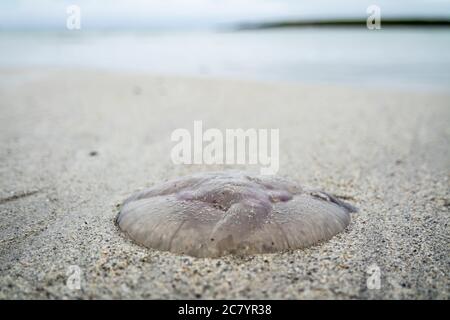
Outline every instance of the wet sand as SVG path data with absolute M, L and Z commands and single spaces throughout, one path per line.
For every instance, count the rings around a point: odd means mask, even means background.
M 0 298 L 54 299 L 67 298 L 189 298 L 345 299 L 349 298 L 418 299 L 450 298 L 450 239 L 449 224 L 450 188 L 450 93 L 442 92 L 289 84 L 275 84 L 225 80 L 170 78 L 146 75 L 85 71 L 37 70 L 2 70 L 0 74 Z M 317 187 L 336 194 L 360 208 L 348 228 L 330 241 L 306 249 L 280 253 L 242 257 L 231 256 L 215 259 L 200 259 L 152 250 L 138 246 L 120 232 L 114 223 L 120 203 L 133 192 L 157 182 L 188 173 L 221 169 L 207 165 L 177 166 L 172 163 L 170 133 L 177 128 L 192 129 L 194 120 L 202 120 L 205 128 L 280 128 L 280 174 L 312 187 Z M 66 284 L 71 265 L 79 266 L 81 273 L 81 290 L 72 290 Z M 374 265 L 380 269 L 381 289 L 369 289 L 366 284 L 369 267 Z M 248 170 L 259 170 L 249 165 Z

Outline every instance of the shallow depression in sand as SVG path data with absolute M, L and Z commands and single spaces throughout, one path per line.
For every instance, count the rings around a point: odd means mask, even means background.
M 350 222 L 350 213 L 357 211 L 354 207 L 325 192 L 316 190 L 306 190 L 294 182 L 275 176 L 261 176 L 238 171 L 200 173 L 175 179 L 155 186 L 133 195 L 125 201 L 117 218 L 118 226 L 136 242 L 150 248 L 199 257 L 216 257 L 227 254 L 243 254 L 266 253 L 306 247 L 330 238 L 343 230 Z

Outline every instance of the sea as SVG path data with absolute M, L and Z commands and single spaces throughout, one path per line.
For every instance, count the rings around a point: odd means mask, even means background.
M 80 30 L 50 31 L 0 31 L 0 68 L 35 68 L 46 67 L 139 72 L 159 75 L 242 79 L 280 82 L 295 82 L 313 84 L 349 84 L 362 86 L 411 88 L 439 90 L 450 88 L 450 28 L 396 27 L 376 29 L 349 27 L 302 27 L 289 28 L 250 30 L 166 30 L 86 31 Z

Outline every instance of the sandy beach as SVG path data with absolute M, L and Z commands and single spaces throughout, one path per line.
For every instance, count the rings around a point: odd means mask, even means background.
M 450 92 L 321 85 L 284 84 L 199 78 L 195 79 L 100 71 L 41 69 L 5 69 L 0 75 L 0 299 L 122 298 L 155 299 L 372 299 L 450 299 L 450 239 L 449 218 L 450 196 Z M 305 249 L 288 252 L 241 257 L 230 256 L 214 259 L 201 259 L 148 249 L 135 244 L 118 229 L 114 222 L 122 201 L 137 190 L 180 175 L 226 168 L 206 165 L 173 165 L 170 156 L 172 131 L 178 128 L 192 129 L 194 120 L 202 120 L 206 128 L 280 128 L 280 175 L 289 177 L 305 185 L 320 188 L 340 196 L 359 208 L 348 228 L 327 242 Z M 75 265 L 81 269 L 81 290 L 72 290 L 66 284 L 69 267 Z M 381 277 L 381 289 L 368 289 L 369 266 L 379 267 Z M 238 169 L 256 170 L 251 166 L 234 166 Z

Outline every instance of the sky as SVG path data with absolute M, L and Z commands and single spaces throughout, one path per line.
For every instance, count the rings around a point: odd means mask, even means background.
M 124 28 L 175 28 L 206 27 L 243 22 L 250 22 L 289 19 L 317 19 L 367 17 L 366 8 L 373 4 L 380 6 L 382 17 L 436 17 L 450 19 L 450 0 L 316 0 L 312 1 L 290 0 L 121 0 L 5 0 L 1 0 L 0 5 L 0 30 L 31 29 L 52 29 L 65 28 L 67 15 L 66 10 L 67 6 L 74 4 L 80 6 L 83 28 L 93 29 Z

